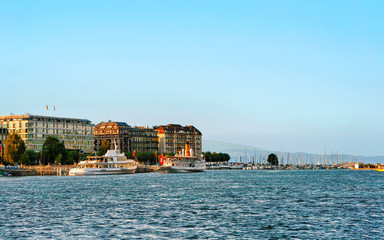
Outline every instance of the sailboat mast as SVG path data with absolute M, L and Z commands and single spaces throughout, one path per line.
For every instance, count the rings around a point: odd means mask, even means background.
M 281 165 L 283 165 L 283 148 L 281 145 Z

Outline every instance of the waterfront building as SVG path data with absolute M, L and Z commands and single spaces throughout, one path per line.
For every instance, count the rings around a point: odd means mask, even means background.
M 0 163 L 1 163 L 3 159 L 4 149 L 4 142 L 7 138 L 8 134 L 8 132 L 7 128 L 4 128 L 1 124 L 0 126 Z
M 102 140 L 107 140 L 110 144 L 110 149 L 115 149 L 115 147 L 122 152 L 129 152 L 131 148 L 131 135 L 132 137 L 131 130 L 133 128 L 124 122 L 117 122 L 109 121 L 107 122 L 102 122 L 96 125 L 94 129 L 95 149 L 97 152 L 101 148 L 101 144 Z
M 94 126 L 91 121 L 86 119 L 68 118 L 32 115 L 26 114 L 28 115 L 18 115 L 0 116 L 0 126 L 2 126 L 8 130 L 9 134 L 16 133 L 24 140 L 27 149 L 38 151 L 41 151 L 45 140 L 47 136 L 53 136 L 64 142 L 66 149 L 81 150 L 79 151 L 90 152 L 94 149 L 94 141 L 93 130 Z
M 159 151 L 166 154 L 175 153 L 181 152 L 184 148 L 187 141 L 191 149 L 193 149 L 193 155 L 197 156 L 201 156 L 202 152 L 202 133 L 197 129 L 193 126 L 182 126 L 178 124 L 169 124 L 167 125 L 163 125 L 155 127 L 155 132 L 156 130 L 159 140 Z
M 157 151 L 158 151 L 158 144 L 159 142 L 157 133 L 153 128 L 143 127 L 135 127 L 131 129 L 132 135 L 132 143 L 131 147 L 130 152 L 136 151 L 137 152 L 144 152 L 153 153 Z
M 8 131 L 6 127 L 5 129 L 4 127 L 0 125 L 0 146 L 4 141 L 5 140 L 6 140 L 8 135 Z

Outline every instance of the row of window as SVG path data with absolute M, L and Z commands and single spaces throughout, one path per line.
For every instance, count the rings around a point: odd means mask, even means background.
M 88 146 L 93 145 L 93 142 L 91 141 L 72 140 L 71 140 L 64 140 L 64 144 L 67 145 L 81 145 Z M 28 139 L 24 142 L 27 144 L 44 144 L 45 140 L 46 139 Z
M 5 125 L 9 126 L 11 128 L 29 128 L 33 127 L 48 128 L 68 129 L 72 128 L 73 129 L 84 130 L 88 130 L 92 131 L 93 127 L 91 124 L 87 125 L 81 124 L 83 125 L 75 124 L 60 124 L 56 123 L 40 122 L 20 122 L 16 123 L 13 122 L 5 123 Z
M 75 131 L 70 130 L 66 130 L 48 129 L 31 128 L 26 131 L 26 129 L 22 129 L 24 130 L 20 132 L 37 133 L 42 133 L 59 134 L 67 134 L 84 135 L 91 135 L 91 133 L 90 131 L 78 130 L 73 130 Z
M 28 134 L 24 135 L 21 135 L 22 138 L 27 140 L 28 139 L 32 139 L 45 138 L 48 136 L 53 136 L 59 139 L 60 140 L 68 140 L 66 139 L 75 140 L 84 140 L 93 141 L 94 139 L 92 135 L 82 136 L 74 135 L 76 136 L 70 135 L 52 135 L 46 134 L 48 135 L 42 134 Z

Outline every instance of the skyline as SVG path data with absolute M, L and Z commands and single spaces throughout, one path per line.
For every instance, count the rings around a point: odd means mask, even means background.
M 3 104 L 0 110 L 0 115 L 16 114 L 55 115 L 60 117 L 86 118 L 96 124 L 102 121 L 123 121 L 131 125 L 149 126 L 173 123 L 196 126 L 206 139 L 242 144 L 278 151 L 321 153 L 325 150 L 355 155 L 384 155 L 381 137 L 384 133 L 383 93 L 384 61 L 384 18 L 381 13 L 384 4 L 378 1 L 363 2 L 337 1 L 308 2 L 302 1 L 289 2 L 277 1 L 260 2 L 244 1 L 238 4 L 228 1 L 201 1 L 185 2 L 169 1 L 117 2 L 69 1 L 63 2 L 35 1 L 0 2 L 0 74 Z M 44 109 L 47 104 L 51 110 Z

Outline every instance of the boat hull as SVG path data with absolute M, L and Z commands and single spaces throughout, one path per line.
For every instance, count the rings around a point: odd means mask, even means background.
M 90 168 L 81 169 L 79 168 L 75 168 L 70 170 L 68 175 L 71 176 L 86 176 L 105 175 L 111 175 L 130 174 L 134 174 L 136 170 L 136 167 L 132 168 L 116 168 L 102 169 L 94 168 L 96 169 Z
M 202 172 L 206 169 L 204 168 L 186 168 L 180 167 L 166 166 L 162 166 L 164 167 L 160 167 L 159 171 L 166 173 L 189 173 L 198 172 Z

